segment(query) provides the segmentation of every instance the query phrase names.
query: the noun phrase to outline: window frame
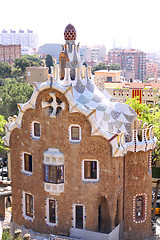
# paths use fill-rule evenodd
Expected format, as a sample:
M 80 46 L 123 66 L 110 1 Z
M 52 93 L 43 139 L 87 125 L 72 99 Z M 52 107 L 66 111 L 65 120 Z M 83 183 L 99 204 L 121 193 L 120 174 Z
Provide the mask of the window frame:
M 33 157 L 31 153 L 27 152 L 22 152 L 21 156 L 22 160 L 22 172 L 28 175 L 32 175 L 33 173 Z M 25 169 L 25 154 L 28 155 L 32 156 L 32 171 L 29 171 Z
M 23 190 L 22 197 L 22 203 L 23 211 L 23 215 L 26 220 L 33 221 L 34 217 L 34 198 L 33 194 L 32 194 L 28 192 L 24 192 Z M 31 197 L 32 197 L 33 204 L 32 209 L 32 214 L 27 214 L 27 195 Z
M 99 174 L 100 169 L 99 165 L 99 161 L 95 159 L 83 159 L 82 162 L 82 181 L 85 182 L 98 182 L 100 179 L 100 172 Z M 85 162 L 96 162 L 97 164 L 97 175 L 96 173 L 97 177 L 98 178 L 85 178 Z
M 72 227 L 75 228 L 76 228 L 76 209 L 77 206 L 82 206 L 83 208 L 83 228 L 77 228 L 78 229 L 85 229 L 85 224 L 86 220 L 85 222 L 86 218 L 86 213 L 84 205 L 80 203 L 76 203 L 72 205 L 73 211 L 73 218 Z
M 41 137 L 41 126 L 40 122 L 36 121 L 32 121 L 31 126 L 31 135 L 32 139 L 37 140 L 39 140 Z M 35 124 L 39 124 L 40 126 L 40 136 L 36 136 L 35 133 Z
M 54 198 L 49 198 L 51 197 L 47 198 L 46 199 L 46 216 L 45 220 L 48 226 L 57 226 L 58 222 L 57 206 L 57 200 Z M 55 222 L 50 222 L 50 201 L 55 201 Z
M 69 141 L 72 143 L 77 143 L 81 142 L 82 138 L 82 133 L 81 126 L 77 124 L 71 124 L 69 127 Z M 72 127 L 80 128 L 79 129 L 79 139 L 77 139 L 77 140 L 72 138 Z
M 56 165 L 47 164 L 43 163 L 43 180 L 45 183 L 54 184 L 61 184 L 65 182 L 65 177 L 64 179 L 65 173 L 65 168 L 64 164 Z M 56 181 L 54 182 L 52 182 L 48 181 L 47 183 L 46 178 L 46 173 L 45 168 L 46 170 L 45 166 L 49 166 L 47 167 L 51 168 L 55 167 L 56 169 Z M 57 171 L 57 167 L 59 167 L 62 166 L 63 168 L 63 182 L 58 182 L 57 180 L 58 178 L 57 179 L 58 174 Z
M 141 194 L 136 194 L 133 198 L 133 222 L 138 223 L 142 223 L 146 221 L 147 215 L 147 194 L 143 193 L 139 193 Z M 142 197 L 142 212 L 141 216 L 137 216 L 137 199 L 139 198 Z

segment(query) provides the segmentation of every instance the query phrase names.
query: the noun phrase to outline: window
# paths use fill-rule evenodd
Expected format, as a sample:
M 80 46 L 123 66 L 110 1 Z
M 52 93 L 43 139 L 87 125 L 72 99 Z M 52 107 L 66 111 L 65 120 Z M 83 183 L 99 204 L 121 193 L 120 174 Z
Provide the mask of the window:
M 136 194 L 133 198 L 133 222 L 138 223 L 142 223 L 146 221 L 147 215 L 147 194 L 143 193 L 139 193 L 141 194 Z
M 56 211 L 55 200 L 49 200 L 49 222 L 52 223 L 56 223 Z
M 24 171 L 31 172 L 32 172 L 32 155 L 25 153 L 24 154 Z
M 84 178 L 87 179 L 97 179 L 97 162 L 95 161 L 84 161 Z
M 32 127 L 31 135 L 34 140 L 36 140 L 40 139 L 41 135 L 41 127 L 39 122 L 34 122 L 36 121 L 32 122 L 31 129 Z
M 64 165 L 55 166 L 51 165 L 43 165 L 43 178 L 44 182 L 49 183 L 54 183 L 56 184 L 60 183 L 64 183 Z
M 144 214 L 143 215 L 144 210 L 143 212 L 144 205 L 143 207 L 144 204 L 143 203 L 144 199 L 143 201 L 143 196 L 137 196 L 136 199 L 136 220 L 142 219 Z
M 81 206 L 77 205 L 76 208 L 76 220 L 75 218 L 76 222 L 76 226 L 74 227 L 81 229 L 83 229 L 83 206 Z
M 73 227 L 75 228 L 84 229 L 85 227 L 85 220 L 83 220 L 87 218 L 86 217 L 85 209 L 84 205 L 83 205 L 79 203 L 75 204 L 73 204 Z
M 34 123 L 34 136 L 39 137 L 40 137 L 40 124 L 38 123 Z
M 93 160 L 88 159 L 84 160 L 82 162 L 82 180 L 86 182 L 97 182 L 99 179 L 99 162 L 97 160 Z
M 55 226 L 57 223 L 57 200 L 53 198 L 46 198 L 46 205 L 45 220 L 47 224 L 47 225 L 51 226 Z
M 33 195 L 29 193 L 23 192 L 22 204 L 23 208 L 23 215 L 25 218 L 25 219 L 29 220 L 33 220 L 34 216 L 34 204 L 33 206 L 34 202 L 33 204 L 34 199 Z
M 81 127 L 78 125 L 70 125 L 69 130 L 69 134 L 70 142 L 76 142 L 74 143 L 79 142 L 81 141 Z

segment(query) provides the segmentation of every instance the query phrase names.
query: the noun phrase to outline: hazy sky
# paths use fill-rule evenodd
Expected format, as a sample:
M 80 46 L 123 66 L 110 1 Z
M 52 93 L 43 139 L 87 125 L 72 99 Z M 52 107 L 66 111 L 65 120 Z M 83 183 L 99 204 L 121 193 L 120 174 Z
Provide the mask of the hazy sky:
M 100 0 L 92 1 L 94 0 L 47 0 L 43 1 L 37 0 L 2 0 L 1 4 L 0 23 L 0 33 L 4 27 L 8 31 L 11 29 L 18 31 L 21 27 L 25 32 L 28 28 L 39 34 L 39 45 L 46 43 L 64 43 L 64 37 L 63 35 L 66 25 L 70 23 L 74 25 L 77 31 L 77 43 L 80 42 L 80 45 L 87 44 L 88 46 L 92 46 L 96 44 L 104 44 L 108 50 L 113 47 L 113 42 L 115 42 L 117 47 L 128 47 L 130 41 L 131 48 L 138 48 L 147 51 L 160 51 L 160 0 Z

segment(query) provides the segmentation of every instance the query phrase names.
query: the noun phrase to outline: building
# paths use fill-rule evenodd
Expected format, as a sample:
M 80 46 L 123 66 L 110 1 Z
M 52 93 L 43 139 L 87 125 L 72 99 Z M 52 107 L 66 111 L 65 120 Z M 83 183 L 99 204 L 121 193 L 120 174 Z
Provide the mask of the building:
M 21 56 L 21 45 L 1 45 L 0 43 L 0 62 L 7 62 L 12 65 L 13 65 L 14 61 L 16 58 L 20 58 Z
M 39 50 L 38 49 L 39 45 L 38 34 L 28 29 L 26 33 L 25 31 L 20 29 L 19 32 L 13 31 L 15 30 L 10 30 L 10 32 L 9 32 L 4 29 L 0 35 L 0 44 L 5 45 L 19 45 L 20 43 L 21 47 L 22 55 L 25 54 L 32 53 L 32 54 Z
M 19 105 L 19 114 L 16 120 L 6 126 L 8 130 L 3 140 L 5 145 L 10 147 L 11 167 L 13 222 L 37 232 L 68 235 L 70 230 L 74 230 L 74 236 L 85 235 L 87 230 L 93 234 L 92 240 L 97 239 L 97 231 L 100 238 L 102 233 L 111 233 L 118 225 L 126 240 L 146 238 L 152 235 L 151 224 L 152 183 L 151 166 L 151 155 L 156 143 L 152 126 L 145 125 L 141 131 L 140 123 L 137 119 L 137 114 L 128 106 L 122 103 L 112 102 L 95 86 L 90 67 L 82 66 L 80 61 L 79 46 L 75 44 L 76 36 L 76 30 L 70 23 L 65 29 L 64 34 L 65 42 L 59 57 L 59 64 L 52 73 L 51 78 L 45 82 L 34 84 L 35 89 L 31 98 L 27 103 Z M 143 135 L 139 141 L 139 135 Z
M 94 72 L 95 78 L 97 78 L 102 79 L 103 78 L 105 82 L 119 82 L 121 79 L 121 71 L 117 70 L 99 70 Z
M 28 84 L 33 84 L 35 82 L 43 82 L 47 81 L 48 77 L 48 67 L 27 67 L 26 70 L 26 77 L 25 82 Z
M 125 50 L 124 49 L 121 55 L 121 68 L 122 70 L 133 71 L 135 72 L 135 79 L 138 79 L 142 81 L 146 78 L 146 53 L 143 52 L 139 50 L 131 49 Z
M 140 103 L 141 103 L 153 106 L 159 102 L 158 95 L 160 95 L 160 83 L 144 83 L 124 82 L 107 82 L 105 78 L 104 77 L 100 77 L 100 78 L 95 77 L 95 82 L 97 87 L 103 91 L 107 90 L 106 91 L 112 96 L 112 101 L 120 101 L 125 102 L 127 97 L 129 98 L 133 98 L 138 96 L 139 98 Z
M 117 49 L 119 48 L 115 49 L 117 48 L 113 49 L 111 49 L 108 53 L 108 64 L 112 64 L 115 63 L 121 66 L 121 54 L 123 50 L 121 49 Z
M 158 63 L 151 61 L 147 61 L 146 64 L 146 78 L 153 78 L 157 79 L 157 73 L 158 67 Z
M 125 71 L 125 76 L 127 80 L 128 78 L 129 77 L 133 77 L 136 79 L 143 81 L 146 77 L 146 53 L 136 49 L 113 49 L 108 52 L 108 62 L 109 64 L 116 63 L 120 65 L 121 69 Z

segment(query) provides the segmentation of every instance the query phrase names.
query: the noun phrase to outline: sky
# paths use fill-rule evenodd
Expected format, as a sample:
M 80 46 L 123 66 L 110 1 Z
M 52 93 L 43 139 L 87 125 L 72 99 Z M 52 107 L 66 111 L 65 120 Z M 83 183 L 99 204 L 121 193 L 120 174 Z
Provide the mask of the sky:
M 65 27 L 70 23 L 76 28 L 77 34 L 77 38 L 76 43 L 80 42 L 80 45 L 86 45 L 91 47 L 100 44 L 105 45 L 107 50 L 113 48 L 113 46 L 120 47 L 129 47 L 136 48 L 148 52 L 160 52 L 160 0 L 99 0 L 95 1 L 91 0 L 47 0 L 43 1 L 37 0 L 2 0 L 1 4 L 0 23 L 0 32 L 4 29 L 10 31 L 10 29 L 18 31 L 20 29 L 27 31 L 27 29 L 32 30 L 39 35 L 39 46 L 40 46 L 46 43 L 57 43 L 64 44 L 64 35 L 63 35 Z

